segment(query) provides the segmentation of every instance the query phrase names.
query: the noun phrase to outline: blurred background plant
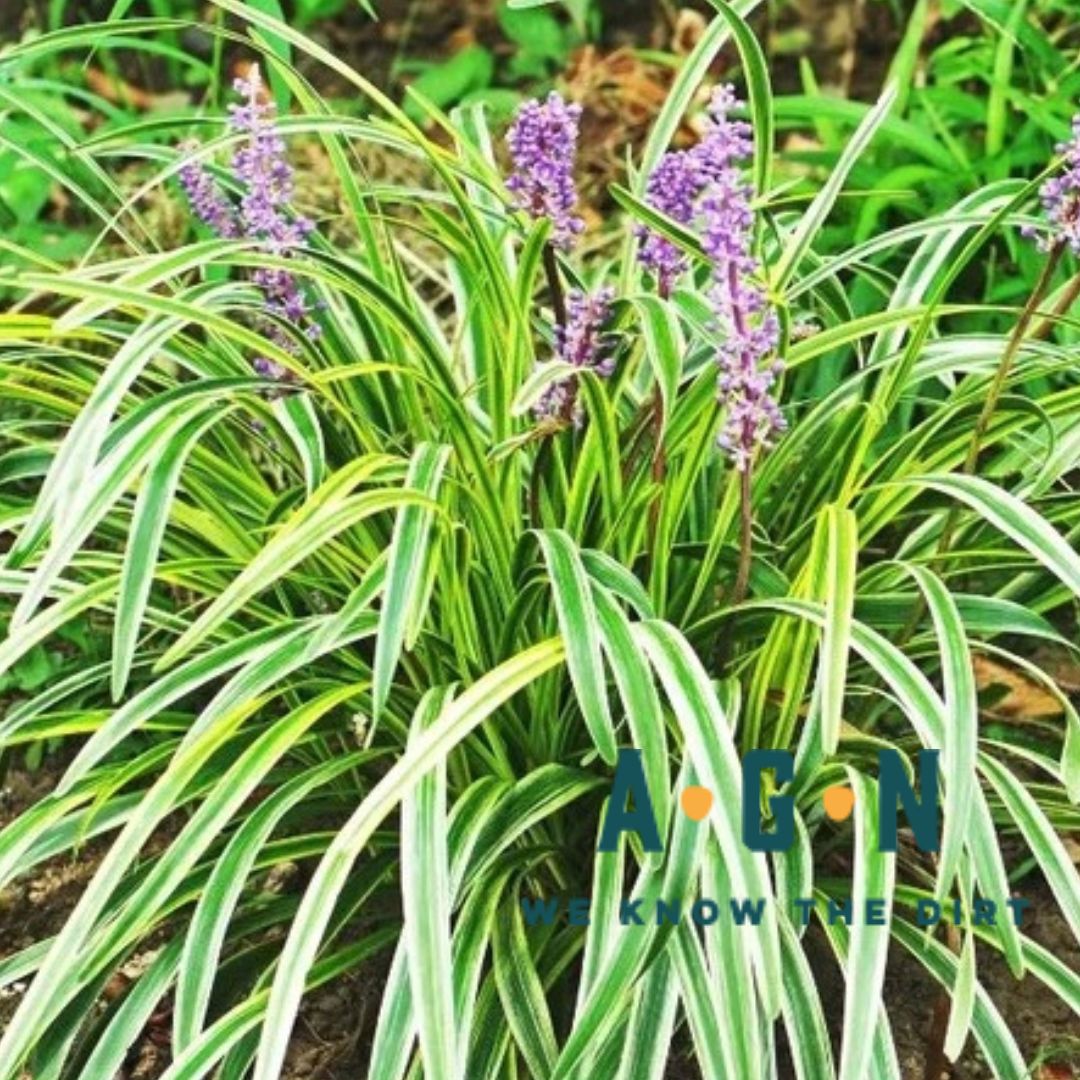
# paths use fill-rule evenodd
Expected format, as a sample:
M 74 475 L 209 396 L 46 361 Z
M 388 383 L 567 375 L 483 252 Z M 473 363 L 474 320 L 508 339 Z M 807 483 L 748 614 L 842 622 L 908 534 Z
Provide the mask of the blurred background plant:
M 1080 93 L 1080 29 L 1070 0 L 844 0 L 775 0 L 753 7 L 749 20 L 762 41 L 776 90 L 777 119 L 791 180 L 821 176 L 837 160 L 845 131 L 887 75 L 901 87 L 893 133 L 857 164 L 854 180 L 863 195 L 840 211 L 824 237 L 867 239 L 879 226 L 914 220 L 952 203 L 974 183 L 1035 170 L 1066 131 L 1071 108 Z M 440 108 L 483 102 L 493 123 L 505 122 L 522 98 L 558 85 L 591 106 L 585 127 L 585 193 L 603 210 L 608 183 L 623 176 L 626 148 L 639 148 L 669 89 L 674 66 L 696 45 L 707 23 L 708 3 L 582 1 L 541 5 L 503 0 L 382 0 L 260 1 L 252 9 L 284 20 L 396 93 L 412 120 L 423 122 L 421 98 Z M 13 6 L 3 24 L 9 40 L 97 20 L 161 15 L 177 21 L 174 31 L 158 30 L 146 49 L 97 49 L 85 62 L 59 57 L 19 87 L 32 93 L 51 120 L 73 134 L 89 125 L 100 131 L 135 115 L 221 109 L 235 68 L 237 46 L 195 25 L 224 26 L 227 16 L 195 0 L 163 5 L 134 0 L 92 3 L 55 1 Z M 0 213 L 18 237 L 32 237 L 42 249 L 68 256 L 88 244 L 89 234 L 63 215 L 73 207 L 50 174 L 49 160 L 37 164 L 7 147 L 0 150 Z M 338 76 L 279 42 L 278 55 L 294 59 L 318 89 L 332 96 L 347 89 Z M 47 156 L 53 137 L 25 116 L 7 113 L 0 130 L 26 146 L 37 141 Z M 1002 254 L 986 262 L 992 298 L 1008 303 L 1023 292 L 1016 276 L 994 274 Z M 339 111 L 364 107 L 346 91 L 334 105 Z M 1013 248 L 1008 259 L 1026 257 Z

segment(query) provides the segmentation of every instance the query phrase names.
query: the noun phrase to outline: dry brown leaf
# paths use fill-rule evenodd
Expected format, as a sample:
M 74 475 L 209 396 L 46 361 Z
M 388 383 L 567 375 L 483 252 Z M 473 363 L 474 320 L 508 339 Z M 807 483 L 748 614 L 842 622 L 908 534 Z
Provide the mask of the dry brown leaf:
M 85 76 L 88 87 L 102 98 L 113 103 L 125 105 L 136 109 L 147 110 L 151 108 L 153 103 L 153 95 L 141 88 L 133 85 L 93 66 L 86 68 Z
M 1045 1063 L 1037 1067 L 1033 1075 L 1033 1080 L 1075 1080 L 1076 1075 L 1071 1065 L 1060 1063 Z
M 450 52 L 455 53 L 475 44 L 476 42 L 476 35 L 474 29 L 469 26 L 464 26 L 454 30 L 449 36 L 447 40 L 447 45 Z
M 1080 661 L 1075 652 L 1062 646 L 1047 643 L 1036 649 L 1032 659 L 1041 669 L 1045 671 L 1066 694 L 1080 694 Z
M 982 691 L 995 687 L 1002 688 L 1008 691 L 984 711 L 989 716 L 1001 719 L 1033 719 L 1059 715 L 1063 712 L 1060 701 L 1046 689 L 1023 674 L 985 656 L 977 655 L 972 659 L 977 688 Z
M 685 56 L 691 53 L 707 29 L 708 22 L 704 14 L 694 9 L 682 8 L 678 12 L 671 44 L 672 51 L 678 56 Z
M 1075 865 L 1080 866 L 1080 838 L 1074 835 L 1066 835 L 1062 837 L 1062 841 L 1068 855 Z
M 668 96 L 672 78 L 671 71 L 642 59 L 628 48 L 604 51 L 590 45 L 575 51 L 566 75 L 565 88 L 568 96 L 584 106 L 580 144 L 581 151 L 580 170 L 583 177 L 583 192 L 587 201 L 600 201 L 611 182 L 622 178 L 627 151 L 639 149 Z M 675 142 L 693 142 L 693 133 L 685 125 Z

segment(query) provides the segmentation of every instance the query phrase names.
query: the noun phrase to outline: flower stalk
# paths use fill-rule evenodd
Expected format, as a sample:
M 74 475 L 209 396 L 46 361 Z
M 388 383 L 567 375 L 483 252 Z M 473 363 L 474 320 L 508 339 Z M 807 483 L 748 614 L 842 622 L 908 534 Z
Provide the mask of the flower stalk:
M 739 604 L 746 596 L 752 558 L 751 468 L 757 452 L 769 447 L 786 426 L 772 391 L 784 368 L 775 355 L 780 342 L 779 322 L 756 278 L 761 270 L 752 250 L 755 220 L 752 208 L 752 188 L 743 178 L 741 169 L 754 150 L 751 125 L 732 116 L 742 105 L 731 85 L 716 88 L 708 107 L 708 119 L 702 140 L 690 150 L 665 153 L 647 184 L 646 197 L 649 204 L 682 225 L 700 225 L 703 248 L 711 263 L 712 285 L 709 293 L 722 343 L 717 347 L 718 397 L 724 408 L 724 425 L 717 441 L 740 475 L 740 555 L 731 602 Z M 686 256 L 667 238 L 644 226 L 638 229 L 639 260 L 654 275 L 660 296 L 669 297 L 678 276 L 687 268 Z M 664 470 L 659 427 L 653 475 Z

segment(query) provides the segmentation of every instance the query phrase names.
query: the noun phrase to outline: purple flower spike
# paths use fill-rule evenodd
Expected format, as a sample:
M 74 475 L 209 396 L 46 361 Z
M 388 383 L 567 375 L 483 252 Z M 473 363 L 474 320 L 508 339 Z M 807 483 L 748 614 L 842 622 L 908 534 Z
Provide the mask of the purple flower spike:
M 1069 141 L 1058 145 L 1056 149 L 1064 157 L 1062 173 L 1045 181 L 1040 190 L 1040 198 L 1047 218 L 1051 227 L 1049 235 L 1041 241 L 1040 246 L 1045 250 L 1067 244 L 1074 254 L 1080 255 L 1080 113 L 1072 120 L 1072 136 Z
M 762 290 L 753 280 L 759 268 L 752 254 L 752 188 L 742 180 L 741 167 L 753 150 L 751 125 L 731 115 L 743 106 L 730 85 L 715 89 L 708 107 L 708 119 L 701 141 L 690 150 L 665 153 L 649 180 L 645 194 L 648 204 L 684 226 L 700 224 L 703 248 L 712 262 L 713 284 L 710 294 L 719 330 L 725 339 L 717 351 L 719 397 L 726 409 L 725 425 L 718 441 L 740 471 L 749 468 L 757 448 L 768 446 L 786 424 L 770 391 L 783 369 L 779 361 L 766 362 L 779 345 L 779 326 Z M 687 259 L 675 245 L 646 227 L 639 229 L 641 262 L 656 276 L 660 295 L 668 296 L 677 277 L 686 269 Z
M 242 104 L 229 106 L 233 130 L 247 134 L 248 140 L 235 153 L 232 164 L 237 177 L 247 187 L 240 206 L 245 232 L 262 240 L 268 252 L 275 255 L 286 255 L 306 239 L 314 226 L 306 219 L 293 217 L 286 211 L 294 195 L 294 173 L 285 156 L 286 148 L 275 127 L 275 106 L 265 94 L 258 67 L 253 64 L 247 78 L 235 80 L 234 89 L 245 99 Z
M 786 424 L 770 391 L 783 369 L 782 362 L 764 363 L 779 345 L 779 326 L 775 313 L 769 309 L 763 292 L 751 279 L 759 268 L 751 253 L 752 214 L 749 204 L 750 191 L 733 168 L 720 175 L 702 199 L 705 222 L 703 245 L 713 264 L 714 283 L 711 295 L 723 341 L 717 352 L 719 398 L 726 408 L 725 425 L 718 442 L 741 472 L 749 468 L 757 448 L 770 446 L 774 437 L 783 431 Z
M 742 178 L 738 165 L 753 152 L 749 128 L 744 122 L 730 120 L 730 113 L 738 104 L 729 86 L 716 91 L 710 109 L 710 126 L 697 151 L 710 180 L 700 203 L 704 220 L 702 244 L 713 265 L 712 299 L 723 341 L 717 352 L 719 397 L 726 409 L 725 425 L 718 442 L 741 472 L 749 468 L 757 448 L 769 446 L 786 424 L 770 391 L 784 368 L 780 361 L 766 362 L 779 345 L 779 323 L 762 290 L 753 280 L 760 268 L 752 253 L 753 212 L 751 207 L 752 189 Z
M 515 170 L 506 183 L 513 197 L 515 206 L 537 220 L 546 219 L 552 223 L 552 243 L 561 250 L 568 251 L 584 228 L 584 220 L 574 214 L 578 199 L 573 177 L 573 171 L 582 107 L 574 103 L 568 104 L 553 90 L 544 102 L 530 100 L 521 106 L 506 138 Z
M 557 327 L 555 333 L 555 350 L 558 358 L 578 368 L 589 368 L 602 377 L 608 377 L 613 370 L 612 337 L 603 330 L 611 318 L 611 308 L 615 298 L 614 288 L 606 287 L 591 295 L 575 289 L 567 296 L 567 325 Z M 577 386 L 575 377 L 569 377 L 554 384 L 546 390 L 536 407 L 537 417 L 541 419 L 578 419 L 576 408 Z
M 685 227 L 691 225 L 699 213 L 701 195 L 710 184 L 721 179 L 730 168 L 752 152 L 752 133 L 749 123 L 732 119 L 730 114 L 742 105 L 731 85 L 725 85 L 714 90 L 708 109 L 708 121 L 701 141 L 690 150 L 669 152 L 662 157 L 649 179 L 646 189 L 646 203 Z M 643 265 L 656 276 L 661 296 L 669 296 L 674 283 L 687 266 L 686 257 L 671 241 L 642 225 L 637 231 L 641 243 L 639 257 Z
M 246 235 L 258 239 L 269 254 L 287 258 L 303 243 L 314 227 L 309 220 L 292 216 L 287 210 L 295 192 L 294 173 L 285 156 L 286 148 L 275 127 L 276 108 L 265 93 L 258 67 L 253 64 L 247 78 L 236 80 L 235 89 L 244 99 L 242 104 L 230 106 L 233 129 L 247 134 L 248 140 L 236 152 L 233 159 L 234 172 L 247 188 L 239 206 Z M 302 327 L 311 318 L 311 310 L 306 297 L 295 277 L 283 269 L 259 269 L 252 278 L 266 296 L 266 312 Z
M 192 162 L 180 171 L 179 178 L 195 213 L 222 237 L 255 240 L 261 250 L 280 259 L 293 256 L 313 230 L 313 222 L 290 213 L 289 206 L 294 194 L 294 173 L 286 158 L 286 147 L 275 127 L 276 108 L 266 95 L 258 68 L 253 65 L 246 78 L 236 80 L 235 89 L 244 101 L 230 107 L 232 129 L 247 136 L 232 158 L 232 172 L 245 189 L 236 210 L 201 166 Z M 313 319 L 313 308 L 296 276 L 282 268 L 259 268 L 250 277 L 263 295 L 266 314 L 300 327 L 308 338 L 314 340 L 322 330 Z M 288 369 L 262 356 L 253 365 L 258 374 L 279 381 L 290 378 Z M 270 324 L 266 329 L 267 336 L 282 349 L 294 355 L 298 351 L 294 342 L 278 325 Z
M 200 162 L 192 161 L 187 163 L 179 170 L 178 178 L 196 216 L 220 236 L 227 239 L 236 238 L 239 232 L 234 210 L 210 174 Z M 189 144 L 180 148 L 186 151 L 195 149 L 197 144 Z
M 646 188 L 646 202 L 681 225 L 691 225 L 696 213 L 696 201 L 700 193 L 702 184 L 700 172 L 691 154 L 684 151 L 674 151 L 664 155 L 651 175 Z M 656 276 L 660 294 L 665 297 L 669 296 L 674 283 L 687 266 L 687 259 L 681 250 L 667 238 L 645 226 L 638 226 L 637 235 L 640 242 L 639 257 L 642 264 Z

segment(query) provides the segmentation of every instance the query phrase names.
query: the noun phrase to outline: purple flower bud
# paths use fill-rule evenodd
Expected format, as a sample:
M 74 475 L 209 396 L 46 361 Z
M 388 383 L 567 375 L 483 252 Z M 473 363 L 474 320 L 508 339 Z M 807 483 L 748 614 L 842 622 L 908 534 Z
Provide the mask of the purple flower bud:
M 263 377 L 278 381 L 284 380 L 289 373 L 288 370 L 281 365 L 265 357 L 257 357 L 253 363 L 252 367 L 257 374 Z
M 611 287 L 605 287 L 590 295 L 575 289 L 567 296 L 567 318 L 565 326 L 557 327 L 555 333 L 555 347 L 557 358 L 578 368 L 589 368 L 602 377 L 610 376 L 614 363 L 612 355 L 613 337 L 603 330 L 610 319 L 615 293 Z M 576 419 L 576 378 L 569 377 L 554 384 L 545 391 L 535 410 L 538 418 Z
M 553 90 L 544 102 L 529 100 L 521 106 L 506 138 L 514 168 L 506 186 L 513 196 L 514 205 L 537 220 L 546 219 L 552 223 L 552 243 L 561 250 L 569 250 L 584 227 L 584 220 L 574 214 L 578 200 L 573 174 L 582 107 L 575 103 L 568 104 Z
M 1063 155 L 1063 167 L 1061 173 L 1047 180 L 1040 189 L 1040 197 L 1045 214 L 1051 227 L 1048 235 L 1039 242 L 1044 250 L 1067 244 L 1074 254 L 1080 255 L 1080 113 L 1072 119 L 1072 136 L 1070 140 L 1057 146 L 1057 152 Z M 1034 230 L 1024 229 L 1026 235 L 1031 235 Z
M 178 178 L 196 216 L 220 236 L 227 239 L 235 238 L 239 231 L 233 208 L 207 170 L 200 162 L 189 161 L 179 170 Z M 183 152 L 194 150 L 198 144 L 189 143 L 180 147 Z

